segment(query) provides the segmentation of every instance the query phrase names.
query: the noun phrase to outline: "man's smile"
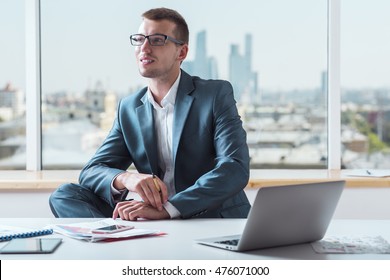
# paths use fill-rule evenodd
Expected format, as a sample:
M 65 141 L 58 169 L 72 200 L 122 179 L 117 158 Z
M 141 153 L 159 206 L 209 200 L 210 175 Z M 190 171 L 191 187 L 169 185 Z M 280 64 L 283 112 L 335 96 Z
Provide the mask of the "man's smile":
M 142 57 L 141 56 L 140 61 L 143 65 L 147 65 L 153 63 L 154 61 L 154 59 L 147 57 Z

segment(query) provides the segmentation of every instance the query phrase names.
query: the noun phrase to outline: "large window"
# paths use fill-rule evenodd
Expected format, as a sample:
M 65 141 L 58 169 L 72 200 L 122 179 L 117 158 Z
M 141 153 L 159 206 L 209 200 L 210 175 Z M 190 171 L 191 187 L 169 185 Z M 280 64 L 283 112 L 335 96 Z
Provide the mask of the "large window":
M 138 73 L 132 49 L 127 36 L 138 31 L 142 12 L 155 6 L 165 6 L 178 10 L 187 20 L 190 30 L 190 54 L 182 68 L 191 74 L 207 78 L 227 79 L 232 82 L 241 116 L 248 134 L 252 168 L 326 168 L 327 152 L 326 116 L 327 30 L 327 1 L 296 0 L 254 1 L 198 1 L 194 4 L 183 1 L 151 1 L 137 2 L 133 1 L 59 0 L 42 0 L 42 91 L 43 167 L 47 169 L 54 168 L 81 168 L 101 143 L 110 128 L 115 115 L 115 109 L 118 99 L 133 92 L 146 84 Z M 228 4 L 229 9 L 220 9 Z
M 25 130 L 26 128 L 25 113 L 25 68 L 24 9 L 24 0 L 2 0 L 0 3 L 0 9 L 1 13 L 0 20 L 0 36 L 1 40 L 0 49 L 0 169 L 26 169 L 26 164 L 25 148 L 26 144 Z
M 42 22 L 42 162 L 44 169 L 80 168 L 84 165 L 104 139 L 114 120 L 117 101 L 120 97 L 134 91 L 132 87 L 140 83 L 137 73 L 132 69 L 131 52 L 128 35 L 135 27 L 130 19 L 136 16 L 136 12 L 132 7 L 134 1 L 56 0 L 41 0 Z
M 336 138 L 336 151 L 341 150 L 341 160 L 343 168 L 389 168 L 390 122 L 390 110 L 387 105 L 390 94 L 390 51 L 390 20 L 386 13 L 390 8 L 390 3 L 385 0 L 328 0 L 223 1 L 199 1 L 195 4 L 177 0 L 165 1 L 41 0 L 41 40 L 42 108 L 42 153 L 43 169 L 81 168 L 100 145 L 112 125 L 118 100 L 146 85 L 146 81 L 140 77 L 128 36 L 138 30 L 142 12 L 155 6 L 166 6 L 178 10 L 186 19 L 190 28 L 190 53 L 182 68 L 191 74 L 207 78 L 227 79 L 233 84 L 238 105 L 248 136 L 252 168 L 326 168 L 327 162 L 335 153 L 328 154 L 327 143 L 334 138 L 328 135 L 327 122 L 328 76 L 334 78 L 337 71 L 328 68 L 328 37 L 333 38 L 328 29 L 329 17 L 328 3 L 341 4 L 340 16 L 340 58 L 336 58 L 336 68 L 341 64 L 341 109 L 336 106 L 341 115 L 341 139 Z M 26 128 L 31 120 L 25 120 L 26 107 L 25 62 L 25 0 L 2 0 L 0 10 L 5 11 L 0 18 L 0 120 L 0 169 L 26 169 L 26 150 L 36 149 L 26 146 Z M 337 94 L 332 87 L 330 97 Z
M 388 14 L 390 10 L 390 2 L 385 0 L 343 0 L 341 8 L 341 59 L 342 111 L 342 153 L 343 165 L 347 168 L 373 168 L 386 169 L 390 168 L 390 62 L 390 18 Z

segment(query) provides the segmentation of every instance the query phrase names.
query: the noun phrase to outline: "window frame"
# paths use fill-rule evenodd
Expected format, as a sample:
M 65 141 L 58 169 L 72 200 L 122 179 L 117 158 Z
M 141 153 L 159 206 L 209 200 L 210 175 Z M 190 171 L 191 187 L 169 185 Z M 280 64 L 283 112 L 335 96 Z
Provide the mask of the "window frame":
M 40 22 L 41 20 L 40 11 L 40 0 L 25 0 L 25 15 L 26 63 L 25 67 L 26 75 L 26 140 L 26 163 L 26 170 L 31 171 L 35 171 L 42 170 L 42 148 L 41 141 L 42 137 L 41 128 L 41 52 Z
M 41 87 L 41 9 L 40 0 L 25 0 L 26 56 L 26 137 L 26 156 L 26 170 L 31 171 L 38 171 L 42 170 L 42 145 L 41 96 L 42 92 Z M 327 112 L 327 131 L 328 155 L 327 170 L 340 170 L 341 166 L 341 101 L 340 78 L 340 4 L 341 0 L 328 0 L 327 23 L 327 35 L 328 39 L 327 46 L 328 88 L 327 101 L 328 105 Z
M 328 108 L 327 122 L 328 130 L 327 128 L 328 133 L 327 137 L 328 143 L 328 169 L 333 170 L 341 170 L 341 94 L 340 71 L 340 20 L 341 0 L 328 0 L 328 28 L 327 32 L 328 40 L 328 90 L 327 94 Z

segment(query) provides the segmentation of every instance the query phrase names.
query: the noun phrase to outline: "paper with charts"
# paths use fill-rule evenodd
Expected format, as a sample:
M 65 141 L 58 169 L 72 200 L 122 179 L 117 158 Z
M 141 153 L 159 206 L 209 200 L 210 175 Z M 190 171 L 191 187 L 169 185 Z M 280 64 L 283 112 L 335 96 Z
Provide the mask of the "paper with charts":
M 106 241 L 110 241 L 140 237 L 159 235 L 163 234 L 159 230 L 147 229 L 143 229 L 135 227 L 127 230 L 118 232 L 110 233 L 97 233 L 93 232 L 94 230 L 112 225 L 118 225 L 129 224 L 133 225 L 135 224 L 127 221 L 117 220 L 108 218 L 106 219 L 90 222 L 86 222 L 66 224 L 54 224 L 49 226 L 54 230 L 54 232 L 76 239 L 85 240 L 91 242 Z

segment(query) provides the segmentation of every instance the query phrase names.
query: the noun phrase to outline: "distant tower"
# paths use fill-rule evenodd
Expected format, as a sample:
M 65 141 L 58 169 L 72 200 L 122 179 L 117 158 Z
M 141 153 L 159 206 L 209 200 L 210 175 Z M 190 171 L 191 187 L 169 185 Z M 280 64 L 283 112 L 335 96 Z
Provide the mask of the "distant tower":
M 257 95 L 258 82 L 257 73 L 252 71 L 252 37 L 249 33 L 245 37 L 245 49 L 243 57 L 239 52 L 239 48 L 238 45 L 231 45 L 231 50 L 229 58 L 229 78 L 233 86 L 235 93 L 235 97 L 238 102 L 240 102 L 244 94 L 252 100 L 255 100 Z
M 196 47 L 196 49 L 194 65 L 194 75 L 196 75 L 202 77 L 208 77 L 209 75 L 207 59 L 206 46 L 206 31 L 202 31 L 197 34 Z
M 252 61 L 252 35 L 250 34 L 246 34 L 245 37 L 245 52 L 244 56 L 245 62 L 245 66 L 246 76 L 247 74 L 249 78 L 252 71 L 252 65 L 251 67 Z
M 194 61 L 184 61 L 182 65 L 183 70 L 187 71 L 190 75 L 198 76 L 205 79 L 214 79 L 218 78 L 217 64 L 215 58 L 207 56 L 206 41 L 206 31 L 202 31 L 197 34 L 195 53 L 195 57 Z
M 105 108 L 105 100 L 107 92 L 104 90 L 101 81 L 98 81 L 96 84 L 95 89 L 87 90 L 85 93 L 87 115 L 91 120 L 91 122 L 97 125 L 100 125 L 100 114 L 104 112 Z
M 239 101 L 241 96 L 243 93 L 245 89 L 245 71 L 246 65 L 245 61 L 241 55 L 239 53 L 239 49 L 238 45 L 231 45 L 231 50 L 229 60 L 229 79 L 233 86 L 235 98 L 238 102 Z
M 0 118 L 3 120 L 8 121 L 16 118 L 23 115 L 24 111 L 24 94 L 22 91 L 15 88 L 9 82 L 4 89 L 0 89 Z
M 245 68 L 248 86 L 249 95 L 252 102 L 256 100 L 257 96 L 258 84 L 258 74 L 252 70 L 252 36 L 251 34 L 246 34 L 245 37 L 245 56 L 244 54 L 245 62 Z
M 95 88 L 91 90 L 87 90 L 85 93 L 87 108 L 92 111 L 97 112 L 103 112 L 104 110 L 104 101 L 106 93 L 103 88 L 102 82 L 98 81 L 96 84 Z

